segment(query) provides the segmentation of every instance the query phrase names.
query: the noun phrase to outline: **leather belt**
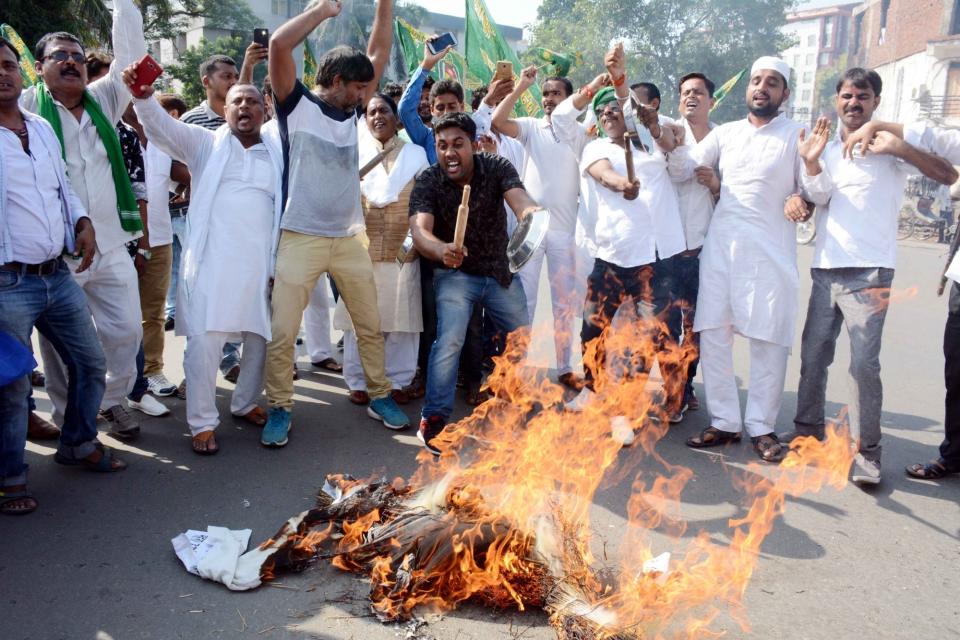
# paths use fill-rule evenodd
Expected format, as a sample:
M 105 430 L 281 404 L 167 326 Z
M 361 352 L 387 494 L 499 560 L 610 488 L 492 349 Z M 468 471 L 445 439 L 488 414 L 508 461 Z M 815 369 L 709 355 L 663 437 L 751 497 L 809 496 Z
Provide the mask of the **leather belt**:
M 10 262 L 0 265 L 0 270 L 4 271 L 20 273 L 26 275 L 32 275 L 47 276 L 52 275 L 57 272 L 62 262 L 62 258 L 58 257 L 38 264 L 27 264 L 15 261 Z

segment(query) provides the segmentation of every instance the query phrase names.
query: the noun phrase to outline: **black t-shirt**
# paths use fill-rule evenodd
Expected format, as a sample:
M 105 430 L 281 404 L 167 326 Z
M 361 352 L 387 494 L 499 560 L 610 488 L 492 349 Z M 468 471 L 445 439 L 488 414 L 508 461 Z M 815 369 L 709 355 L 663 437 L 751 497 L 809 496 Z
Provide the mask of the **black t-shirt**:
M 460 268 L 464 273 L 495 278 L 503 287 L 508 287 L 512 280 L 506 253 L 508 241 L 504 195 L 509 190 L 524 187 L 514 166 L 503 157 L 480 153 L 474 155 L 474 171 L 470 184 L 469 214 L 464 243 L 468 252 Z M 438 164 L 434 164 L 418 176 L 410 197 L 409 214 L 428 213 L 434 216 L 433 235 L 445 242 L 453 242 L 458 210 L 464 189 L 449 179 Z

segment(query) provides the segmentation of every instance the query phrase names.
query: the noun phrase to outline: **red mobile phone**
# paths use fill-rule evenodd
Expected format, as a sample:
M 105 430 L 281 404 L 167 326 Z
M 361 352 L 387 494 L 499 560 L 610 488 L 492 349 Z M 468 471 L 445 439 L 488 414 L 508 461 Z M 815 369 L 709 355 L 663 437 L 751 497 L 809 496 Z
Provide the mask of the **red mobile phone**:
M 137 64 L 136 70 L 137 76 L 137 86 L 148 86 L 153 84 L 163 73 L 163 68 L 147 53 Z M 136 97 L 140 98 L 144 97 L 142 93 L 132 90 L 131 93 Z

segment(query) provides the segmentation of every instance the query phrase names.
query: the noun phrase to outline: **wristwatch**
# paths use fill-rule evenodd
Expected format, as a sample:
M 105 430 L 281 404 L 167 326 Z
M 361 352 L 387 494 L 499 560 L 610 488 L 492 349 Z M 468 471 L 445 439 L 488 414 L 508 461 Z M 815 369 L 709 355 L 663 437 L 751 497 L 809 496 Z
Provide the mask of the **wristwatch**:
M 150 250 L 146 249 L 138 248 L 137 251 L 138 254 L 144 257 L 145 260 L 150 260 L 152 255 Z

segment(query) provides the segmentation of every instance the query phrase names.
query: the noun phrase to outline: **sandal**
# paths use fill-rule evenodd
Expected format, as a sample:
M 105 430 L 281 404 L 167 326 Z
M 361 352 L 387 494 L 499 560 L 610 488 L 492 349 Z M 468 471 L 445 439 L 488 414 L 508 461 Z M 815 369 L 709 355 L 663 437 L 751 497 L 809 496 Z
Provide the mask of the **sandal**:
M 203 432 L 192 437 L 191 447 L 193 451 L 199 455 L 209 456 L 214 455 L 220 450 L 215 438 L 213 430 Z
M 58 451 L 55 454 L 54 461 L 59 464 L 69 466 L 82 466 L 91 471 L 101 473 L 107 473 L 121 471 L 127 468 L 127 464 L 113 455 L 113 451 L 99 442 L 94 442 L 95 450 L 101 454 L 98 460 L 94 462 L 88 458 L 74 458 L 65 456 Z
M 698 436 L 692 436 L 686 440 L 686 445 L 693 448 L 706 448 L 726 445 L 740 442 L 742 437 L 741 432 L 732 432 L 724 431 L 712 426 L 705 428 Z
M 328 357 L 318 362 L 311 362 L 312 366 L 316 368 L 338 373 L 343 371 L 343 366 L 332 357 Z
M 265 425 L 267 421 L 267 413 L 261 406 L 255 406 L 248 412 L 244 414 L 234 414 L 235 416 L 252 424 L 257 427 L 261 427 Z
M 18 491 L 4 491 L 0 490 L 0 514 L 7 515 L 25 515 L 33 512 L 38 508 L 38 503 L 31 493 L 25 489 Z M 17 502 L 26 502 L 28 506 L 18 508 L 10 505 Z
M 771 433 L 751 438 L 754 450 L 762 461 L 770 463 L 777 463 L 783 460 L 784 454 L 783 448 L 775 434 Z
M 940 479 L 953 474 L 960 473 L 960 469 L 952 469 L 948 468 L 944 460 L 940 458 L 927 463 L 918 463 L 908 466 L 905 470 L 908 476 L 919 479 L 930 480 Z

